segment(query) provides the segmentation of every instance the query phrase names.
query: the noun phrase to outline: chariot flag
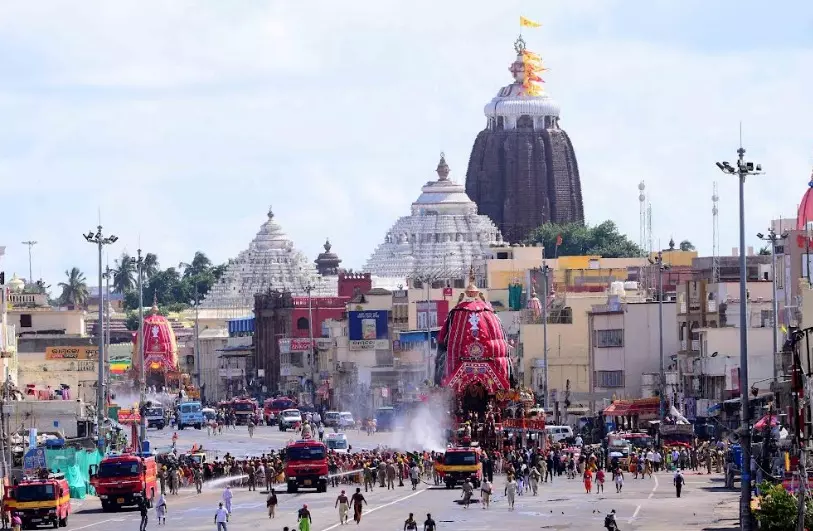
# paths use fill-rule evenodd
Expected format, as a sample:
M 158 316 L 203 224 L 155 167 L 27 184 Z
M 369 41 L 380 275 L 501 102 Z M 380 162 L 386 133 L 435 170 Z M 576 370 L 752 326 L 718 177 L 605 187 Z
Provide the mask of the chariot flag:
M 541 24 L 521 16 L 520 17 L 520 26 L 522 27 L 537 28 L 541 26 Z

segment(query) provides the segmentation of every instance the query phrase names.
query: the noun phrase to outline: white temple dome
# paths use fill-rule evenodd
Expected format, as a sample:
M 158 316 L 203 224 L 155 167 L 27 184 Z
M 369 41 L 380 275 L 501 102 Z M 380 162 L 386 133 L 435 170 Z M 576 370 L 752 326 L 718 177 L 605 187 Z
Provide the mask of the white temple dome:
M 273 212 L 269 208 L 267 221 L 262 225 L 247 249 L 239 253 L 235 259 L 230 261 L 226 270 L 201 303 L 201 308 L 234 309 L 254 308 L 254 295 L 271 290 L 289 291 L 294 295 L 305 295 L 309 286 L 314 296 L 335 296 L 337 291 L 336 278 L 329 279 L 319 275 L 313 263 L 301 252 L 295 248 L 293 243 L 275 220 Z
M 421 188 L 421 194 L 411 206 L 411 215 L 399 218 L 386 235 L 384 243 L 378 246 L 364 267 L 364 271 L 379 277 L 398 278 L 416 278 L 428 275 L 440 275 L 449 278 L 461 278 L 473 263 L 483 260 L 490 254 L 490 244 L 501 241 L 501 237 L 494 223 L 486 216 L 478 214 L 476 205 L 465 192 L 465 187 L 449 179 L 449 168 L 442 153 L 437 169 L 438 179 L 427 183 Z

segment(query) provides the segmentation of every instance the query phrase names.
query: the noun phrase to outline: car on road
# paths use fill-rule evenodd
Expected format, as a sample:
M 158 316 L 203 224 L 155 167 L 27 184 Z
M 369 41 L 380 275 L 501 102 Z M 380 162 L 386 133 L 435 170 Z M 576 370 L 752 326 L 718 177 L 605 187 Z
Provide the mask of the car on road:
M 327 435 L 326 443 L 328 450 L 332 451 L 338 454 L 344 454 L 348 453 L 350 448 L 348 442 L 346 435 L 340 432 L 338 433 L 331 433 Z
M 339 412 L 339 419 L 338 428 L 347 428 L 355 426 L 355 421 L 351 412 L 345 412 Z
M 294 429 L 303 422 L 301 412 L 297 409 L 289 409 L 281 412 L 279 419 L 279 430 L 284 432 L 290 429 Z
M 340 413 L 337 411 L 329 411 L 324 414 L 323 418 L 323 422 L 326 427 L 338 427 L 340 419 Z

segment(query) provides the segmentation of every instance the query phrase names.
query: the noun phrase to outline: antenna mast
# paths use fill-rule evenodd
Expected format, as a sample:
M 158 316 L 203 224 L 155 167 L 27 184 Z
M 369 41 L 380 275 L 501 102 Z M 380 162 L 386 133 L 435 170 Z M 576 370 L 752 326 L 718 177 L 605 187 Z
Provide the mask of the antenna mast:
M 642 253 L 645 253 L 647 236 L 647 223 L 645 183 L 643 179 L 638 185 L 639 194 L 638 198 L 639 202 L 639 246 Z
M 713 206 L 712 210 L 713 218 L 713 242 L 712 265 L 712 282 L 717 283 L 719 282 L 720 274 L 720 257 L 719 240 L 720 236 L 719 231 L 719 214 L 718 205 L 719 199 L 717 182 L 713 181 L 713 193 L 712 198 Z
M 651 256 L 653 251 L 652 213 L 652 207 L 651 202 L 647 202 L 647 215 L 646 213 L 647 221 L 647 239 L 649 256 Z

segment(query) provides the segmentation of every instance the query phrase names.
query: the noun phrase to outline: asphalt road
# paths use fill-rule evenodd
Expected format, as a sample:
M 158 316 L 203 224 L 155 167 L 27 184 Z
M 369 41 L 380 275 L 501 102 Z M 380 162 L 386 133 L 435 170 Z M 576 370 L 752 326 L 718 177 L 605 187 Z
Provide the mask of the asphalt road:
M 517 498 L 514 511 L 509 511 L 503 495 L 504 477 L 495 477 L 495 492 L 490 510 L 485 510 L 473 504 L 468 510 L 458 504 L 462 492 L 423 483 L 414 492 L 409 485 L 390 491 L 378 488 L 365 495 L 369 501 L 359 528 L 382 530 L 401 530 L 409 512 L 413 512 L 420 523 L 430 511 L 441 529 L 468 531 L 514 529 L 584 530 L 603 529 L 604 514 L 615 508 L 620 529 L 648 531 L 722 529 L 720 508 L 736 499 L 737 492 L 721 489 L 722 481 L 718 476 L 687 475 L 682 498 L 676 498 L 670 474 L 662 474 L 653 479 L 639 480 L 627 479 L 622 494 L 617 494 L 611 484 L 606 484 L 607 492 L 601 495 L 584 493 L 581 481 L 558 478 L 551 484 L 542 483 L 538 496 L 524 495 Z M 228 531 L 261 527 L 268 530 L 296 529 L 296 511 L 306 502 L 313 514 L 313 531 L 327 531 L 339 528 L 335 499 L 342 487 L 350 493 L 356 487 L 342 486 L 321 494 L 302 492 L 295 494 L 280 493 L 276 520 L 270 521 L 266 512 L 264 491 L 248 492 L 242 488 L 234 489 L 233 512 Z M 249 438 L 245 427 L 241 427 L 217 437 L 207 437 L 205 431 L 185 430 L 179 433 L 179 449 L 197 442 L 221 455 L 227 451 L 235 455 L 257 454 L 272 448 L 281 448 L 292 436 L 271 427 L 260 427 L 253 438 Z M 180 495 L 169 497 L 167 527 L 192 531 L 202 529 L 214 530 L 213 517 L 224 486 L 208 484 L 198 496 L 193 489 L 182 490 Z M 136 512 L 102 513 L 97 498 L 74 502 L 74 513 L 70 520 L 69 529 L 107 530 L 126 531 L 138 529 L 140 518 Z M 399 435 L 377 434 L 370 437 L 363 433 L 350 432 L 347 437 L 354 448 L 372 448 L 379 444 L 390 444 Z M 150 435 L 155 448 L 169 443 L 173 431 Z M 149 528 L 156 527 L 154 511 L 150 512 Z

